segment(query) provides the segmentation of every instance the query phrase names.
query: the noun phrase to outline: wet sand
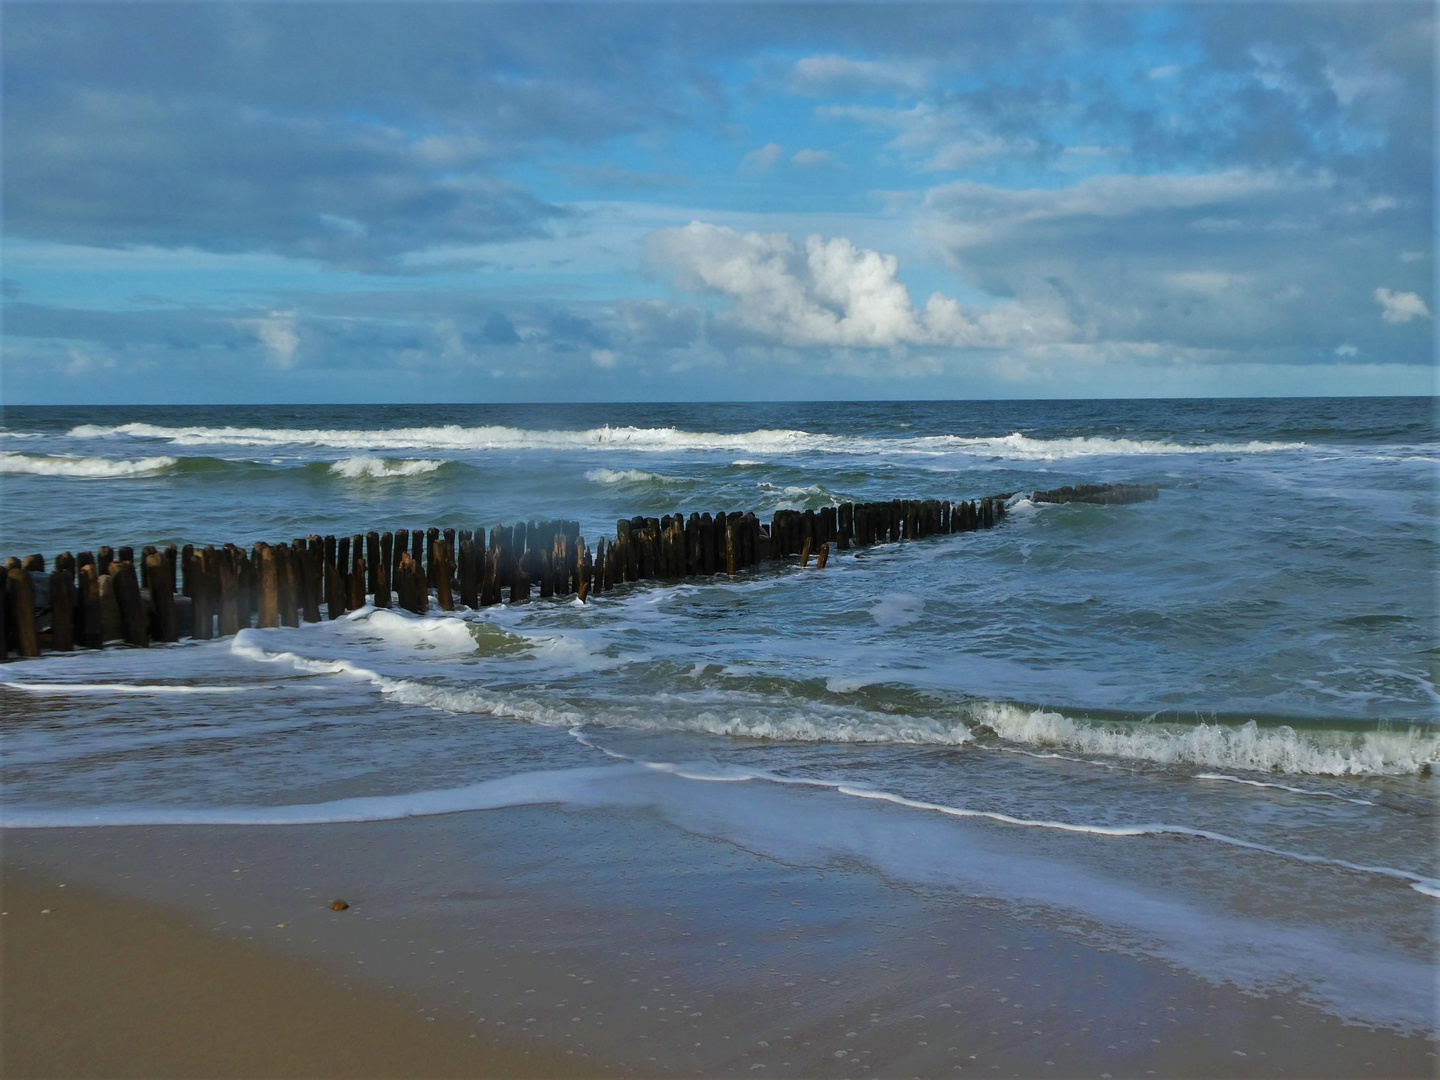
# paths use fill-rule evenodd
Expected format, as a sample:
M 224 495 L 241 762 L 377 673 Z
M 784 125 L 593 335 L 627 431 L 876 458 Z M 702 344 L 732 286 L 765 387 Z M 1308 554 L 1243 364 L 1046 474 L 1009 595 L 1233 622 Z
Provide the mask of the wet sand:
M 1082 931 L 990 901 L 900 887 L 857 865 L 790 865 L 675 829 L 644 813 L 526 807 L 359 825 L 9 830 L 3 834 L 6 896 L 4 1075 L 653 1075 L 956 1076 L 1434 1076 L 1436 1045 L 1423 1038 L 1345 1024 L 1289 994 L 1253 995 L 1208 983 L 1152 959 L 1093 945 Z M 130 1026 L 91 1025 L 82 1018 L 123 1014 Z M 164 1055 L 142 1069 L 138 1049 Z M 328 909 L 334 896 L 352 903 L 345 913 Z M 220 998 L 235 989 L 243 1010 Z M 82 923 L 78 936 L 54 929 Z
M 500 1046 L 480 1037 L 456 1017 L 434 1015 L 407 995 L 340 978 L 278 952 L 192 927 L 178 913 L 13 868 L 6 863 L 0 882 L 0 976 L 0 1073 L 7 1077 L 247 1077 L 581 1076 L 585 1071 L 541 1053 Z

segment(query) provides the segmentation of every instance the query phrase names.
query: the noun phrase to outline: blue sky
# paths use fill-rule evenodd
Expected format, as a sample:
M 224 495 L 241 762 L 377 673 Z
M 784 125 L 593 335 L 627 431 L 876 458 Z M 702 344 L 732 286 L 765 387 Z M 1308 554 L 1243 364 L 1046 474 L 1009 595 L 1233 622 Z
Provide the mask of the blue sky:
M 9 3 L 4 6 L 3 399 L 5 403 L 630 400 L 1433 393 L 1435 366 L 1435 9 L 1430 3 L 1276 4 L 448 4 Z

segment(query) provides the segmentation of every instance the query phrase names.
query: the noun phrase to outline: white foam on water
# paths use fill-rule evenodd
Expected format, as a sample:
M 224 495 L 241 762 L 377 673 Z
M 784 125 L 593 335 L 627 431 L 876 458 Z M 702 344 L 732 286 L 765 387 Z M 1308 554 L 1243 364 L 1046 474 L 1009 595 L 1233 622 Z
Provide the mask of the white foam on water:
M 583 477 L 588 481 L 604 484 L 637 483 L 655 483 L 666 482 L 668 478 L 659 474 L 637 469 L 616 470 L 607 468 L 599 468 L 586 471 Z
M 0 474 L 11 474 L 90 479 L 131 477 L 153 474 L 175 466 L 177 459 L 169 456 L 156 456 L 135 460 L 114 460 L 97 457 L 41 456 L 11 452 L 0 452 Z
M 920 620 L 925 607 L 924 599 L 912 594 L 896 593 L 885 597 L 867 610 L 878 625 L 884 627 L 896 627 L 914 624 Z
M 435 472 L 444 465 L 445 461 L 430 459 L 387 460 L 373 455 L 358 455 L 336 461 L 329 466 L 332 473 L 348 479 L 370 478 L 377 479 L 397 477 L 411 477 Z
M 1371 806 L 1375 805 L 1374 801 L 1348 797 L 1333 793 L 1299 788 L 1289 785 L 1264 782 L 1221 774 L 1209 773 L 1197 773 L 1195 779 L 1221 781 L 1259 788 L 1277 789 L 1290 793 L 1313 797 L 1327 798 L 1356 805 Z
M 537 430 L 498 426 L 463 427 L 458 425 L 368 429 L 296 429 L 286 428 L 182 426 L 131 423 L 113 426 L 81 425 L 71 429 L 68 436 L 79 439 L 133 438 L 167 441 L 177 445 L 216 445 L 262 447 L 301 446 L 379 451 L 389 449 L 424 449 L 462 451 L 507 450 L 626 450 L 638 452 L 721 451 L 771 456 L 809 452 L 869 455 L 879 453 L 926 455 L 962 454 L 987 458 L 1048 461 L 1105 456 L 1147 456 L 1185 454 L 1248 454 L 1307 449 L 1306 443 L 1253 441 L 1241 443 L 1220 442 L 1188 445 L 1164 441 L 1100 437 L 1038 439 L 1017 432 L 1004 436 L 935 435 L 891 437 L 843 436 L 792 429 L 761 429 L 740 433 L 691 432 L 671 427 L 606 426 L 581 430 Z
M 452 616 L 418 616 L 407 612 L 367 607 L 347 614 L 347 619 L 356 629 L 372 631 L 388 641 L 411 647 L 422 647 L 455 655 L 474 653 L 477 647 L 468 622 Z
M 1253 721 L 1240 726 L 1200 723 L 1188 726 L 1148 722 L 1133 724 L 1101 724 L 1077 721 L 1057 712 L 1002 703 L 979 703 L 973 707 L 974 719 L 1008 741 L 1080 752 L 1169 764 L 1299 775 L 1359 776 L 1412 775 L 1440 760 L 1440 734 L 1416 728 L 1355 733 L 1260 726 Z

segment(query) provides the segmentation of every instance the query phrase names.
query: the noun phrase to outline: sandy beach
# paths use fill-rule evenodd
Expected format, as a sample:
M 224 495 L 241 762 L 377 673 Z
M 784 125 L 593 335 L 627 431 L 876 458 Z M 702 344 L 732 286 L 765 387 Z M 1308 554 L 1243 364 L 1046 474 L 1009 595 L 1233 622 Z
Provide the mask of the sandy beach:
M 4 1075 L 385 1076 L 568 1075 L 1433 1076 L 1436 1046 L 1422 1038 L 1351 1026 L 1286 995 L 1256 996 L 1209 984 L 1152 960 L 1087 945 L 1074 929 L 1016 917 L 995 905 L 899 887 L 859 867 L 783 864 L 634 815 L 530 807 L 357 825 L 9 830 L 5 834 Z

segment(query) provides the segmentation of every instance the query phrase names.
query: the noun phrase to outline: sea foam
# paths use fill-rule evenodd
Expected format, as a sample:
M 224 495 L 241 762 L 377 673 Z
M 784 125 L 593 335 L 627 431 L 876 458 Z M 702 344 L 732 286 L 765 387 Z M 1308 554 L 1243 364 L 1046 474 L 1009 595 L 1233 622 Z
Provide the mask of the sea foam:
M 1241 725 L 1208 724 L 1182 725 L 1157 723 L 1103 724 L 1076 720 L 1057 712 L 1004 703 L 978 703 L 972 710 L 973 719 L 1004 739 L 1023 744 L 1064 749 L 1080 753 L 1147 761 L 1161 764 L 1236 769 L 1280 774 L 1346 776 L 1413 775 L 1440 760 L 1440 734 L 1413 728 L 1354 733 L 1332 730 L 1297 730 L 1288 726 L 1262 727 L 1252 721 Z
M 1047 461 L 1110 456 L 1159 456 L 1181 454 L 1251 454 L 1306 449 L 1306 443 L 1258 441 L 1185 444 L 1166 441 L 1091 436 L 1043 439 L 1016 432 L 1003 436 L 936 435 L 887 437 L 838 435 L 794 429 L 760 429 L 737 433 L 695 432 L 669 427 L 606 426 L 579 430 L 527 429 L 496 425 L 472 427 L 453 425 L 423 427 L 360 429 L 302 429 L 225 426 L 177 426 L 133 423 L 113 426 L 81 425 L 71 429 L 68 436 L 78 439 L 131 438 L 166 441 L 176 445 L 337 448 L 367 451 L 402 450 L 482 451 L 491 450 L 629 451 L 646 453 L 725 452 L 770 456 L 802 453 L 946 455 L 950 454 L 1033 461 Z
M 348 479 L 371 478 L 376 479 L 398 477 L 411 477 L 432 473 L 441 468 L 446 462 L 430 459 L 387 460 L 373 455 L 357 455 L 336 461 L 330 465 L 330 471 L 337 475 Z
M 136 460 L 114 460 L 97 457 L 42 456 L 11 452 L 0 452 L 0 474 L 12 474 L 75 478 L 119 478 L 155 474 L 176 465 L 176 458 L 168 456 L 154 456 Z

